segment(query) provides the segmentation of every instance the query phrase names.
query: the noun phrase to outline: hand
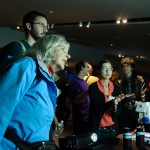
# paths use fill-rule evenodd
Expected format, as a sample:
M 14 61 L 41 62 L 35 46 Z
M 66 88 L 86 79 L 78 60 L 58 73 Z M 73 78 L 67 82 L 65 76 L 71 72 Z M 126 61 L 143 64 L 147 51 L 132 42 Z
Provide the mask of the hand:
M 135 94 L 133 93 L 129 94 L 125 94 L 127 95 L 122 94 L 118 96 L 115 97 L 114 102 L 114 108 L 116 112 L 117 108 L 118 102 L 122 101 L 124 98 L 129 97 L 135 96 Z
M 119 102 L 125 98 L 124 94 L 122 94 L 120 95 L 115 97 L 114 102 L 114 110 L 116 113 L 117 109 L 118 103 Z
M 62 132 L 64 130 L 64 126 L 63 122 L 58 123 L 60 122 L 58 122 L 57 126 L 55 123 L 55 136 L 59 136 Z
M 114 112 L 118 111 L 117 110 L 118 103 L 114 103 Z
M 125 94 L 127 95 L 122 94 L 118 96 L 116 96 L 115 100 L 114 98 L 114 103 L 118 103 L 119 102 L 125 98 L 131 97 L 136 95 L 133 93 L 130 94 Z
M 125 98 L 125 95 L 123 94 L 120 95 L 115 97 L 117 98 L 114 99 L 114 102 L 117 106 L 118 102 L 119 102 Z

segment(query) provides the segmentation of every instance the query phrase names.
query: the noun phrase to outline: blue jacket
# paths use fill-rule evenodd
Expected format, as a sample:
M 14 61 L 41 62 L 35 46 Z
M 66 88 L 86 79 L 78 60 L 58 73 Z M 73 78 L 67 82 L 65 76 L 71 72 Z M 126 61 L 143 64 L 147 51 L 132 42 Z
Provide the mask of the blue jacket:
M 14 144 L 3 137 L 7 127 L 12 129 L 16 133 L 18 134 L 21 139 L 26 141 L 33 142 L 49 140 L 49 131 L 54 117 L 56 104 L 57 94 L 58 96 L 58 90 L 51 76 L 48 72 L 47 68 L 43 62 L 37 62 L 30 57 L 23 57 L 14 62 L 6 69 L 0 74 L 0 132 L 0 150 L 12 149 L 16 149 L 16 146 Z

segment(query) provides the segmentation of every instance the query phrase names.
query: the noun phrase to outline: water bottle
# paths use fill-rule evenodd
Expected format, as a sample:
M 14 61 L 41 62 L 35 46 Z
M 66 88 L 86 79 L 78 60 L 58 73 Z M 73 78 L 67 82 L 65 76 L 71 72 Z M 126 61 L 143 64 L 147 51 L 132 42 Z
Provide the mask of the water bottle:
M 123 139 L 123 147 L 127 149 L 132 149 L 132 133 L 130 129 L 131 128 L 126 127 L 124 128 Z
M 61 133 L 64 128 L 64 121 L 62 119 L 60 123 L 58 123 L 58 125 L 55 131 L 55 136 L 57 136 Z
M 142 148 L 140 147 L 144 147 L 144 132 L 142 127 L 138 127 L 136 133 L 136 146 Z

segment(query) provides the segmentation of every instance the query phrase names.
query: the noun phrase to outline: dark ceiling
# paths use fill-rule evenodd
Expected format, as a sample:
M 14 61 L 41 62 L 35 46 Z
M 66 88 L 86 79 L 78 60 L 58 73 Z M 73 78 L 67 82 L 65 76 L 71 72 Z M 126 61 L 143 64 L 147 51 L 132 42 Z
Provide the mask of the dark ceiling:
M 36 10 L 42 12 L 47 15 L 50 24 L 54 24 L 54 28 L 50 30 L 50 33 L 59 33 L 65 35 L 69 41 L 98 48 L 105 51 L 106 54 L 110 54 L 115 55 L 120 54 L 131 57 L 142 56 L 146 58 L 143 60 L 149 60 L 150 56 L 150 0 L 32 0 L 28 1 L 22 0 L 0 0 L 0 26 L 3 27 L 7 26 L 14 27 L 21 24 L 22 18 L 26 12 L 32 10 Z M 116 19 L 125 19 L 125 18 L 130 20 L 127 24 L 121 24 L 117 25 L 115 22 Z M 84 25 L 81 29 L 78 25 L 79 22 L 84 22 L 84 24 L 91 22 L 90 28 L 86 28 Z M 49 11 L 53 11 L 55 13 L 50 13 Z

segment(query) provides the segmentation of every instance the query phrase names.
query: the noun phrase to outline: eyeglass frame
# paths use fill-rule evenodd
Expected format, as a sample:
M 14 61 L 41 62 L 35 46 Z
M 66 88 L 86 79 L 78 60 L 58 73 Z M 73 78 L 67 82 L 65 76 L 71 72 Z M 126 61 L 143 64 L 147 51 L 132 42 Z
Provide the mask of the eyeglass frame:
M 34 22 L 31 24 L 38 24 L 43 28 L 47 28 L 48 31 L 50 27 L 48 23 L 46 27 L 45 24 L 41 22 L 34 23 Z
M 104 71 L 113 71 L 113 68 L 111 67 L 107 68 L 109 67 L 102 67 L 101 69 Z
M 90 67 L 85 65 L 86 68 L 88 68 Z

